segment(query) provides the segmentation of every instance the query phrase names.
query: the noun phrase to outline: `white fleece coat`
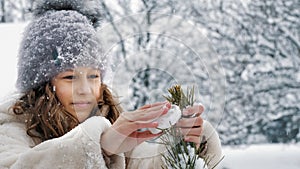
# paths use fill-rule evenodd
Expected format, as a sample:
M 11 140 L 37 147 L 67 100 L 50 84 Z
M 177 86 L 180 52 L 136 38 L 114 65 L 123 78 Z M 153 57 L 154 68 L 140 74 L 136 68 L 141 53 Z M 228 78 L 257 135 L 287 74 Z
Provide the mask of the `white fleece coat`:
M 123 154 L 110 156 L 109 165 L 106 165 L 103 156 L 100 143 L 100 138 L 102 133 L 111 126 L 110 122 L 103 117 L 91 117 L 63 136 L 61 137 L 45 141 L 37 145 L 33 141 L 26 133 L 24 121 L 17 119 L 15 115 L 7 110 L 11 103 L 10 101 L 5 104 L 2 104 L 0 108 L 0 168 L 3 169 L 7 168 L 16 169 L 54 169 L 58 168 L 65 169 L 103 169 L 107 168 L 118 169 L 152 169 L 162 168 L 161 167 L 163 163 L 160 153 L 165 149 L 162 145 L 144 142 L 130 152 L 126 153 L 126 157 L 129 157 L 126 166 L 125 162 L 125 158 Z M 217 134 L 213 128 L 208 122 L 204 122 L 204 134 L 208 140 L 208 150 L 207 155 L 214 157 L 212 162 L 209 165 L 212 166 L 221 159 L 221 148 L 220 141 Z

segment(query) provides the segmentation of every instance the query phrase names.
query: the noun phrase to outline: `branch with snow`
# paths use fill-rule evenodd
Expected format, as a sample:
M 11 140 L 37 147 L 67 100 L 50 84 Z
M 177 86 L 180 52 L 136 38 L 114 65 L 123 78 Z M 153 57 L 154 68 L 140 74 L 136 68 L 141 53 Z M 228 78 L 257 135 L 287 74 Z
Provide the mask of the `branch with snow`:
M 208 159 L 201 158 L 201 154 L 206 150 L 207 142 L 203 142 L 198 149 L 195 143 L 189 142 L 184 141 L 183 135 L 180 131 L 175 125 L 178 120 L 182 117 L 182 110 L 185 108 L 194 104 L 194 87 L 185 94 L 182 90 L 180 85 L 175 85 L 169 89 L 170 96 L 165 97 L 170 103 L 171 101 L 172 106 L 168 113 L 157 120 L 159 124 L 158 129 L 151 129 L 150 131 L 154 133 L 160 132 L 161 130 L 165 133 L 160 137 L 161 142 L 160 143 L 166 145 L 166 152 L 162 154 L 163 159 L 165 162 L 166 166 L 162 166 L 162 168 L 167 169 L 206 169 L 207 165 Z

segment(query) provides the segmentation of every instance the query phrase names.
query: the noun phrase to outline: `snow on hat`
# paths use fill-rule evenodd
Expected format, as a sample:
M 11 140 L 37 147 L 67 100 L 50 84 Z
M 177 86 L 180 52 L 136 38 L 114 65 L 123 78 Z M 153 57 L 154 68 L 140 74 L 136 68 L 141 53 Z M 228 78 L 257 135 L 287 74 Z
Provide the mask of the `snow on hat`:
M 35 17 L 25 29 L 19 51 L 18 58 L 18 75 L 16 85 L 17 89 L 24 92 L 37 87 L 42 84 L 49 81 L 57 74 L 65 70 L 80 66 L 84 66 L 93 67 L 101 70 L 103 76 L 106 60 L 103 55 L 99 39 L 96 34 L 96 30 L 95 26 L 100 19 L 101 14 L 99 1 L 95 0 L 37 0 L 35 5 L 34 12 Z

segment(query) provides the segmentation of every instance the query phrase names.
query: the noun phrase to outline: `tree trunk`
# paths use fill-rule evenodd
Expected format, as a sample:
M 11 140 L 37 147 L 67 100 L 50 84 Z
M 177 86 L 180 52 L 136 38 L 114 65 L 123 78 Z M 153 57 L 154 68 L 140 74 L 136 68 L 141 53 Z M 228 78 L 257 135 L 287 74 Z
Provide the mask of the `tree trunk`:
M 0 1 L 1 5 L 1 14 L 2 12 L 1 21 L 0 22 L 3 23 L 7 22 L 6 21 L 5 14 L 5 0 L 2 0 Z

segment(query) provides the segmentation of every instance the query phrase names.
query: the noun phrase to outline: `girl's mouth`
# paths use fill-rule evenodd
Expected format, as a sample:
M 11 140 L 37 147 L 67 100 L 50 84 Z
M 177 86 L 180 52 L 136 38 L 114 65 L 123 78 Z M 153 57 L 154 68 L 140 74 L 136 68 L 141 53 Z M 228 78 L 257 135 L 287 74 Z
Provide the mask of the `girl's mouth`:
M 79 108 L 80 109 L 90 107 L 91 103 L 89 102 L 75 102 L 71 104 L 75 107 L 73 108 Z

